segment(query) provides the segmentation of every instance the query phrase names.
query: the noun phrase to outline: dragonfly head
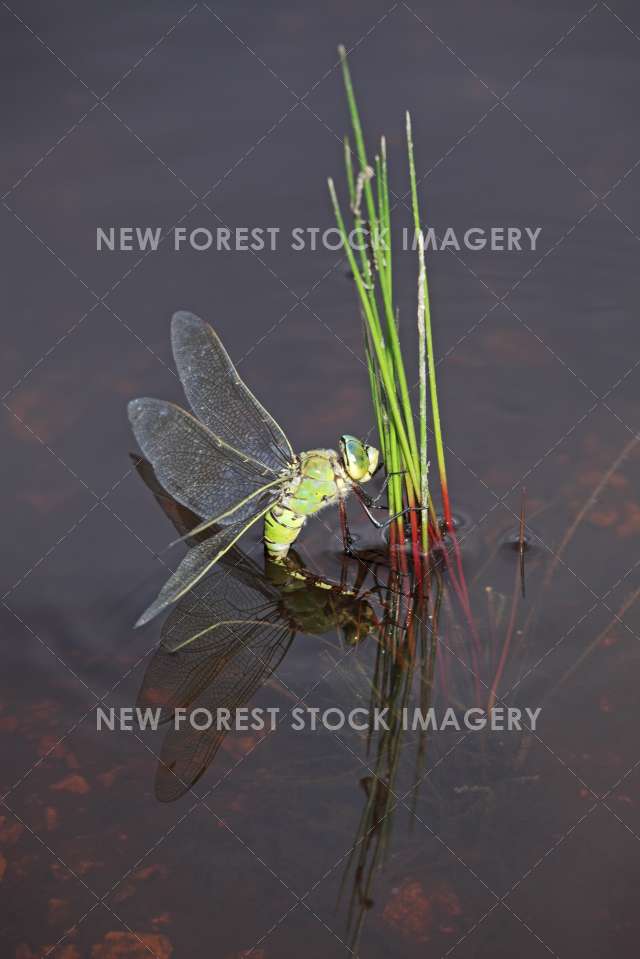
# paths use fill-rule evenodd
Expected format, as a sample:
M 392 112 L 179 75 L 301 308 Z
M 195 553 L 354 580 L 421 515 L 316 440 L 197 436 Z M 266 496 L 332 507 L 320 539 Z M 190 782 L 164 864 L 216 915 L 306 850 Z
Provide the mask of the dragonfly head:
M 340 619 L 340 625 L 345 644 L 349 646 L 357 645 L 373 633 L 380 624 L 374 610 L 366 600 L 360 598 L 356 600 L 346 609 Z
M 340 437 L 339 443 L 343 466 L 350 479 L 358 483 L 366 482 L 371 479 L 377 470 L 379 463 L 379 451 L 375 448 L 364 443 L 359 438 L 346 434 Z

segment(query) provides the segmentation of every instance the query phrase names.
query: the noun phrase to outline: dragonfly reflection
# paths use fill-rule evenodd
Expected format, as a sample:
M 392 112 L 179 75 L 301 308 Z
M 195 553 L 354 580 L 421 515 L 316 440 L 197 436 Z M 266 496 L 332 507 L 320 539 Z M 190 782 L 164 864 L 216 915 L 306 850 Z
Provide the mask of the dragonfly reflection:
M 172 721 L 179 708 L 189 713 L 202 708 L 215 718 L 221 709 L 233 712 L 248 703 L 276 670 L 297 634 L 323 635 L 337 628 L 346 644 L 357 644 L 378 627 L 378 618 L 368 596 L 325 581 L 306 570 L 294 553 L 287 567 L 266 558 L 263 567 L 238 548 L 233 546 L 205 579 L 183 597 L 162 626 L 160 646 L 147 668 L 136 706 L 160 709 L 161 721 L 169 726 L 161 750 L 155 788 L 158 800 L 171 803 L 189 791 L 211 765 L 227 731 L 214 723 L 207 729 L 196 729 L 189 721 L 175 725 Z M 177 529 L 183 534 L 196 525 L 199 519 L 167 495 L 157 482 L 150 464 L 142 460 L 136 467 Z

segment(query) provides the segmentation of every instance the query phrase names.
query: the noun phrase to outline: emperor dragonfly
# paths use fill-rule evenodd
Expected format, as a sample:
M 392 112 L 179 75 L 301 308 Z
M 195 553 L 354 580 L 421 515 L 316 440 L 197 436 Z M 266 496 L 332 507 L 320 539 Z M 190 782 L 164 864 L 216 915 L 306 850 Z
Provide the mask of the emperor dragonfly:
M 341 436 L 338 450 L 317 449 L 295 454 L 283 431 L 243 382 L 213 328 L 195 315 L 181 310 L 172 317 L 171 331 L 173 355 L 184 391 L 194 416 L 171 402 L 147 398 L 130 401 L 127 412 L 139 446 L 152 465 L 159 482 L 169 494 L 204 520 L 193 534 L 215 526 L 214 534 L 191 548 L 136 625 L 143 625 L 190 590 L 251 526 L 263 518 L 265 548 L 269 558 L 282 562 L 308 517 L 334 502 L 339 506 L 346 547 L 349 543 L 343 502 L 353 489 L 363 498 L 359 485 L 371 479 L 379 465 L 379 450 L 350 435 Z

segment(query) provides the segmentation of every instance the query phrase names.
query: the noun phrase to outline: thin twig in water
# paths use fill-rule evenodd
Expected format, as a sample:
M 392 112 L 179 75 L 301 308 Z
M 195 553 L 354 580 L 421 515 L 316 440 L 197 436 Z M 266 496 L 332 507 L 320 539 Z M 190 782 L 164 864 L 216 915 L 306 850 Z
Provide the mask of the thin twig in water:
M 526 547 L 525 536 L 525 516 L 526 494 L 526 489 L 523 487 L 522 491 L 520 517 L 518 549 L 519 550 L 520 570 L 521 585 L 522 597 L 525 598 L 525 551 Z

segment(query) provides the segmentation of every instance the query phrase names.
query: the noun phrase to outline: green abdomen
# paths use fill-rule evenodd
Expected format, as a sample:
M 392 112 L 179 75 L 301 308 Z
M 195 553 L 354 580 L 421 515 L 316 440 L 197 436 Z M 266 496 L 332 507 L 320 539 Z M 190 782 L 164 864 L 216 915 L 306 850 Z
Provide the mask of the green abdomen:
M 265 517 L 264 540 L 268 554 L 273 558 L 281 558 L 285 556 L 291 544 L 296 540 L 307 516 L 312 515 L 337 496 L 337 489 L 334 469 L 329 452 L 321 451 L 300 454 L 300 469 L 299 480 L 290 494 L 272 508 Z

